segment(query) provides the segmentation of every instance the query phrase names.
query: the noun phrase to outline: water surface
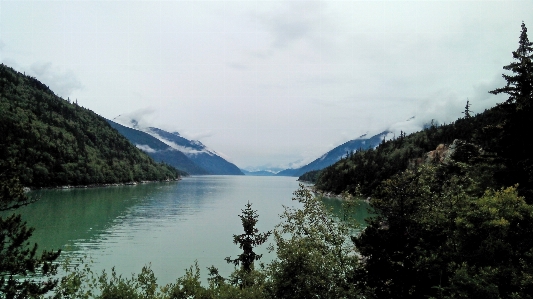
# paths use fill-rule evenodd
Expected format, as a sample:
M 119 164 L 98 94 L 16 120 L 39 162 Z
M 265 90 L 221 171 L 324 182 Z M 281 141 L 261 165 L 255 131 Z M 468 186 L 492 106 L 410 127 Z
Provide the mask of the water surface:
M 195 176 L 177 182 L 85 189 L 51 190 L 32 192 L 31 196 L 40 196 L 39 201 L 18 210 L 29 225 L 36 228 L 32 241 L 38 243 L 41 249 L 59 249 L 63 251 L 62 258 L 88 255 L 94 261 L 93 268 L 98 271 L 115 267 L 118 273 L 128 276 L 132 273 L 139 273 L 142 267 L 149 264 L 162 284 L 173 282 L 184 274 L 184 270 L 198 260 L 204 278 L 207 272 L 205 268 L 212 265 L 217 266 L 224 277 L 234 269 L 224 261 L 224 257 L 240 255 L 240 249 L 232 243 L 233 235 L 243 232 L 239 216 L 246 203 L 250 202 L 259 215 L 258 230 L 262 232 L 273 229 L 280 221 L 279 214 L 283 213 L 283 206 L 299 206 L 297 202 L 291 200 L 293 192 L 298 189 L 298 182 L 292 177 L 214 176 Z M 263 260 L 267 262 L 274 257 L 263 247 L 257 251 L 265 254 Z M 332 205 L 339 204 L 332 201 Z

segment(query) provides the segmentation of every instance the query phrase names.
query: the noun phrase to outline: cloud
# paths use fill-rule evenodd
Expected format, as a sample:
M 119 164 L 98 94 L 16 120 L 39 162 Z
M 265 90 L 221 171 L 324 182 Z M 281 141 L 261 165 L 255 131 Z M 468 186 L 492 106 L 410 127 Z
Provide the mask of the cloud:
M 243 64 L 239 63 L 228 63 L 228 67 L 229 67 L 236 70 L 248 70 L 249 68 L 249 67 Z
M 199 140 L 208 138 L 214 136 L 215 134 L 212 130 L 209 130 L 205 131 L 196 133 L 192 133 L 189 131 L 184 131 L 181 135 L 186 138 L 190 140 Z
M 83 88 L 83 86 L 76 76 L 73 71 L 69 70 L 65 71 L 53 66 L 49 61 L 45 63 L 36 63 L 32 64 L 30 68 L 29 73 L 34 76 L 40 81 L 47 85 L 58 95 L 65 98 L 71 95 L 75 90 L 79 90 Z
M 125 113 L 117 116 L 112 120 L 125 126 L 126 126 L 138 129 L 142 129 L 147 128 L 153 125 L 153 121 L 154 115 L 156 111 L 153 107 L 146 107 L 131 112 Z
M 152 153 L 158 152 L 156 150 L 151 148 L 151 147 L 147 145 L 135 144 L 136 147 L 145 152 Z
M 489 93 L 489 91 L 505 86 L 506 82 L 500 74 L 494 76 L 492 80 L 488 81 L 483 81 L 473 85 L 474 92 L 472 97 L 468 99 L 472 105 L 472 109 L 475 113 L 479 113 L 483 112 L 483 110 L 491 107 L 498 103 L 504 102 L 507 98 L 507 95 L 503 94 L 495 95 Z
M 267 57 L 271 55 L 274 50 L 282 50 L 288 48 L 295 43 L 304 40 L 317 44 L 316 41 L 320 39 L 320 28 L 327 25 L 325 19 L 320 17 L 326 3 L 320 2 L 300 2 L 290 1 L 287 6 L 279 7 L 275 7 L 276 12 L 270 11 L 257 16 L 257 18 L 272 36 L 271 49 L 264 52 L 257 53 L 257 57 Z

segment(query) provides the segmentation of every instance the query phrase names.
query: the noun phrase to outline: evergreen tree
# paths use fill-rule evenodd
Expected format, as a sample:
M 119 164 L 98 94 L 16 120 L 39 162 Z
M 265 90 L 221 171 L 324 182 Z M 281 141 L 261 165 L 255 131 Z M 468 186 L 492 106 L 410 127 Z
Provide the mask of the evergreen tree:
M 515 61 L 503 67 L 504 69 L 513 72 L 509 75 L 503 74 L 503 78 L 507 81 L 507 85 L 489 92 L 495 94 L 505 93 L 509 95 L 508 101 L 499 106 L 505 116 L 496 127 L 500 127 L 497 147 L 489 150 L 496 152 L 499 156 L 504 158 L 507 169 L 501 173 L 495 174 L 502 186 L 507 186 L 519 183 L 519 193 L 529 201 L 533 199 L 533 161 L 530 157 L 527 136 L 523 133 L 531 124 L 532 107 L 531 103 L 533 96 L 533 44 L 528 39 L 526 25 L 522 23 L 522 29 L 519 40 L 519 46 L 517 50 L 512 53 Z M 494 134 L 492 131 L 488 134 Z M 495 138 L 491 136 L 487 138 Z
M 25 222 L 23 222 L 20 215 L 13 215 L 5 218 L 0 215 L 0 298 L 28 298 L 42 295 L 53 289 L 57 285 L 57 281 L 50 276 L 56 273 L 57 266 L 52 263 L 59 257 L 60 251 L 54 252 L 49 252 L 45 251 L 37 258 L 37 243 L 30 247 L 28 240 L 31 236 L 34 229 L 27 227 Z M 26 196 L 21 184 L 15 179 L 8 176 L 9 171 L 4 168 L 0 174 L 0 211 L 9 211 L 33 201 Z
M 461 113 L 463 113 L 465 117 L 466 118 L 470 118 L 471 116 L 472 111 L 470 109 L 471 103 L 470 105 L 469 101 L 468 99 L 465 107 L 465 111 Z
M 509 99 L 505 103 L 515 104 L 518 110 L 530 107 L 533 94 L 533 63 L 532 59 L 533 49 L 533 43 L 530 42 L 527 35 L 527 29 L 523 21 L 521 26 L 522 30 L 520 36 L 518 49 L 512 53 L 515 61 L 503 67 L 506 70 L 511 71 L 515 74 L 511 75 L 502 74 L 502 76 L 507 82 L 507 86 L 490 91 L 490 93 L 495 94 L 505 93 L 509 95 Z
M 271 233 L 271 231 L 264 233 L 259 233 L 258 229 L 255 226 L 258 221 L 257 211 L 251 209 L 251 205 L 248 201 L 245 208 L 239 216 L 241 218 L 244 234 L 233 236 L 234 240 L 233 239 L 234 244 L 238 244 L 239 248 L 243 249 L 243 253 L 239 255 L 235 260 L 228 256 L 225 260 L 229 263 L 233 263 L 237 266 L 240 265 L 245 272 L 251 272 L 254 261 L 259 260 L 262 256 L 261 254 L 257 254 L 253 251 L 254 247 L 261 245 L 266 242 Z

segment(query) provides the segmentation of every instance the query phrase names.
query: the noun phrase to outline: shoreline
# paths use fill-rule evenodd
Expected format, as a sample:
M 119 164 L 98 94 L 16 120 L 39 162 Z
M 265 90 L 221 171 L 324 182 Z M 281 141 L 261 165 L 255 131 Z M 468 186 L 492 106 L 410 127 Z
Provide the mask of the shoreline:
M 183 179 L 180 177 L 175 179 L 160 180 L 162 181 L 157 180 L 151 181 L 145 180 L 137 182 L 135 181 L 126 182 L 118 183 L 105 183 L 99 184 L 77 185 L 67 185 L 51 187 L 42 187 L 36 188 L 28 187 L 24 187 L 24 191 L 27 192 L 41 190 L 58 190 L 79 189 L 100 188 L 120 186 L 135 186 L 141 184 L 157 183 L 172 182 L 177 182 Z
M 305 186 L 305 188 L 309 189 L 315 196 L 319 196 L 328 198 L 335 199 L 343 201 L 346 200 L 342 195 L 343 194 L 336 194 L 332 192 L 327 192 L 317 189 L 316 189 L 314 185 L 310 186 Z M 367 203 L 371 203 L 370 202 L 371 197 L 364 198 L 361 198 L 351 197 L 358 200 L 361 200 Z

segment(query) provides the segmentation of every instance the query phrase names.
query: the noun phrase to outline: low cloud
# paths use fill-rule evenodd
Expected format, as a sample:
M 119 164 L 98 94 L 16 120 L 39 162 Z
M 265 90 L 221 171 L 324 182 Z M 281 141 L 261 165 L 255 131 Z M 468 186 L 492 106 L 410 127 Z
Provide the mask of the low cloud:
M 136 144 L 135 146 L 141 150 L 148 153 L 153 153 L 157 152 L 156 150 L 151 148 L 150 146 L 146 145 Z
M 62 70 L 59 68 L 54 66 L 49 62 L 44 63 L 36 63 L 32 64 L 30 68 L 29 73 L 34 76 L 40 81 L 47 85 L 58 95 L 65 98 L 71 95 L 75 90 L 79 90 L 83 88 L 83 86 L 74 73 L 70 70 Z
M 215 134 L 212 130 L 209 130 L 205 131 L 196 133 L 192 133 L 187 131 L 185 131 L 182 133 L 179 134 L 190 140 L 199 140 L 208 138 L 214 136 Z
M 112 120 L 116 122 L 126 126 L 131 127 L 138 129 L 142 129 L 147 128 L 151 126 L 154 126 L 153 121 L 154 116 L 155 112 L 155 109 L 151 107 L 147 107 L 119 115 Z
M 506 81 L 503 79 L 501 74 L 497 74 L 499 75 L 494 76 L 492 80 L 488 81 L 484 81 L 473 85 L 474 93 L 470 99 L 471 109 L 474 113 L 480 113 L 484 110 L 494 106 L 496 103 L 500 103 L 506 101 L 508 96 L 504 94 L 494 95 L 488 92 L 500 88 L 506 86 Z

